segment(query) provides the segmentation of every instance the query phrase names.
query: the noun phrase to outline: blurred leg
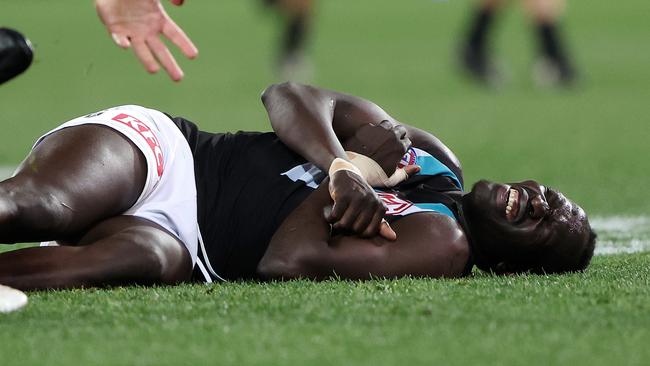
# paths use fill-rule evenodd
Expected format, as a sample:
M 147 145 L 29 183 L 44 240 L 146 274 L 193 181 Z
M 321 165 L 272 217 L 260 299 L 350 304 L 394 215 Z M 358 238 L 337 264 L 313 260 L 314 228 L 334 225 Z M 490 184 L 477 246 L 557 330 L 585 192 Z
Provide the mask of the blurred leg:
M 286 19 L 286 25 L 280 47 L 280 52 L 278 65 L 283 79 L 301 79 L 308 78 L 308 72 L 305 57 L 305 49 L 309 36 L 313 12 L 313 0 L 277 0 L 273 2 L 277 7 L 280 12 Z
M 558 28 L 559 17 L 562 15 L 565 5 L 564 0 L 526 0 L 524 3 L 528 14 L 533 19 L 536 28 L 539 45 L 540 59 L 536 65 L 535 76 L 539 83 L 569 85 L 575 80 L 575 72 L 569 57 L 563 44 Z
M 16 175 L 0 183 L 0 243 L 28 242 L 58 239 L 73 241 L 83 234 L 86 229 L 99 221 L 122 213 L 134 204 L 143 189 L 147 170 L 144 156 L 135 145 L 119 133 L 105 126 L 93 125 L 84 125 L 63 129 L 48 136 L 30 153 L 20 166 Z
M 278 4 L 280 6 L 281 10 L 288 18 L 287 27 L 282 46 L 284 54 L 290 54 L 303 51 L 308 34 L 311 19 L 312 9 L 312 0 L 280 0 Z
M 563 13 L 565 8 L 565 0 L 525 0 L 524 5 L 526 12 L 538 23 L 555 23 Z
M 496 72 L 490 62 L 488 52 L 488 37 L 491 30 L 496 12 L 502 8 L 504 1 L 500 0 L 480 0 L 477 7 L 472 16 L 465 38 L 462 43 L 461 56 L 461 63 L 466 72 L 472 77 L 481 82 L 489 83 L 497 77 Z

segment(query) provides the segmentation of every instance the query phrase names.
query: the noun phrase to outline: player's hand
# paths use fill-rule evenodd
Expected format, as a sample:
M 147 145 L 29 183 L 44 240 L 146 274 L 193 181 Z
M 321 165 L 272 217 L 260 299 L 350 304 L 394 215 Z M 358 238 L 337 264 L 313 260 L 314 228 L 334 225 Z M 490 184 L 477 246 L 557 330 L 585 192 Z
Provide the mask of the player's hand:
M 411 145 L 411 141 L 407 136 L 406 130 L 402 125 L 398 125 L 386 120 L 376 124 L 368 124 L 361 127 L 356 131 L 354 136 L 348 139 L 343 145 L 346 150 L 355 152 L 366 156 L 377 162 L 389 177 L 393 175 L 399 162 Z
M 383 219 L 386 209 L 381 200 L 369 184 L 358 174 L 348 170 L 338 170 L 330 175 L 329 188 L 334 204 L 330 212 L 326 215 L 326 219 L 331 223 L 334 230 L 339 231 L 346 231 L 362 237 L 373 237 L 379 234 L 389 240 L 395 240 L 397 235 Z
M 161 35 L 167 38 L 180 49 L 185 56 L 191 59 L 198 55 L 198 50 L 181 28 L 168 16 L 159 0 L 95 0 L 96 9 L 100 19 L 104 23 L 116 44 L 123 48 L 132 48 L 135 54 L 148 72 L 156 74 L 161 64 L 173 81 L 180 81 L 183 77 L 183 72 L 167 47 L 160 38 Z M 181 5 L 184 0 L 170 0 L 175 5 Z

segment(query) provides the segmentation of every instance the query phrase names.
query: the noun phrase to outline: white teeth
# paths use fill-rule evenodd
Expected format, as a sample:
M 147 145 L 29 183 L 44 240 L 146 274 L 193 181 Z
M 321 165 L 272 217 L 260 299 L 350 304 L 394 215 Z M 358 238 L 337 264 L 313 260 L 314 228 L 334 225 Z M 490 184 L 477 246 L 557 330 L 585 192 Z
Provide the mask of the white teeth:
M 505 212 L 506 210 L 506 215 L 509 215 L 513 209 L 517 200 L 519 195 L 518 191 L 514 189 L 510 189 L 506 207 Z

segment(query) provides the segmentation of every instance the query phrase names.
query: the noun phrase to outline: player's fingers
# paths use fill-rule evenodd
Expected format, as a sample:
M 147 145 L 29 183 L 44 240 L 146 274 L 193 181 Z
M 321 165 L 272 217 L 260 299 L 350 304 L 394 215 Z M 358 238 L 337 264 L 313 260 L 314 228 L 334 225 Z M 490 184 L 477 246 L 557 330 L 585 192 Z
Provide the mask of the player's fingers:
M 179 26 L 172 20 L 169 18 L 163 27 L 162 32 L 165 37 L 166 37 L 182 51 L 185 56 L 191 59 L 195 58 L 198 54 L 198 50 L 191 40 Z
M 334 229 L 340 230 L 341 229 L 350 230 L 357 233 L 354 229 L 354 224 L 360 212 L 359 206 L 355 202 L 351 202 L 345 211 L 340 219 L 333 224 Z
M 397 235 L 388 223 L 387 221 L 383 220 L 382 221 L 379 233 L 380 235 L 381 236 L 388 240 L 393 241 L 397 239 Z
M 421 167 L 418 165 L 407 165 L 409 166 L 405 166 L 404 169 L 406 173 L 409 177 L 414 175 L 420 172 L 421 171 Z
M 111 36 L 113 40 L 119 47 L 124 48 L 129 48 L 131 45 L 131 43 L 128 37 L 128 36 L 115 33 L 111 33 Z
M 166 71 L 172 80 L 176 81 L 180 81 L 183 77 L 183 72 L 169 50 L 161 40 L 156 37 L 154 37 L 147 40 L 146 42 L 150 49 L 153 53 L 155 57 L 158 61 L 163 67 Z
M 405 169 L 401 168 L 397 168 L 391 177 L 388 178 L 383 181 L 383 185 L 387 187 L 392 187 L 398 184 L 407 179 L 408 179 L 408 175 Z
M 363 237 L 372 237 L 376 236 L 379 232 L 382 222 L 385 212 L 384 210 L 380 210 L 376 212 L 375 213 L 371 221 L 368 225 L 366 229 L 362 234 Z
M 406 180 L 411 176 L 418 173 L 421 168 L 416 165 L 408 166 L 401 168 L 396 169 L 392 176 L 387 179 L 382 184 L 387 187 L 392 187 Z
M 155 73 L 159 70 L 159 66 L 157 62 L 146 43 L 144 40 L 132 40 L 132 47 L 137 57 L 149 73 Z
M 365 233 L 369 228 L 374 216 L 375 211 L 367 210 L 363 210 L 357 214 L 355 219 L 352 225 L 352 231 L 356 233 L 361 236 L 366 236 Z
M 334 201 L 334 203 L 332 209 L 328 218 L 329 223 L 335 223 L 339 221 L 343 216 L 347 209 L 348 209 L 349 202 L 350 201 L 341 199 L 341 200 Z

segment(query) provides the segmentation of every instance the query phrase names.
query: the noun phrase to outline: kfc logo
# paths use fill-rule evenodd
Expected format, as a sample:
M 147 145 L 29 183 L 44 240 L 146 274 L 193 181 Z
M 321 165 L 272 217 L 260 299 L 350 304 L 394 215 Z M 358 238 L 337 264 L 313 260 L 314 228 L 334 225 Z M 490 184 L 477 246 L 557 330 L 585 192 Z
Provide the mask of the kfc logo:
M 119 122 L 129 127 L 138 133 L 145 140 L 152 151 L 156 159 L 157 171 L 158 176 L 161 176 L 163 172 L 163 164 L 164 162 L 162 150 L 158 140 L 150 128 L 138 119 L 132 116 L 122 113 L 112 118 L 112 120 Z
M 386 207 L 387 208 L 386 215 L 399 215 L 413 206 L 413 203 L 403 199 L 399 198 L 396 194 L 392 193 L 380 192 L 376 192 Z

